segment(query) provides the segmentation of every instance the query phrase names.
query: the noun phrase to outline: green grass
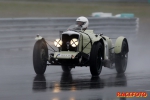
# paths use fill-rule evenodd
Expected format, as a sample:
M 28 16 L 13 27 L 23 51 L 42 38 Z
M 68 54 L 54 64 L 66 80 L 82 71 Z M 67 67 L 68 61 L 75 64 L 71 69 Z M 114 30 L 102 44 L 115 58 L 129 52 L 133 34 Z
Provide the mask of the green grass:
M 89 3 L 64 3 L 40 2 L 14 2 L 8 1 L 10 2 L 0 2 L 0 18 L 4 18 L 9 17 L 7 18 L 20 17 L 77 17 L 82 15 L 85 16 L 90 16 L 92 12 L 109 12 L 113 13 L 113 15 L 121 13 L 134 13 L 136 17 L 145 18 L 149 18 L 150 16 L 150 4 L 144 3 L 111 3 L 107 2 Z

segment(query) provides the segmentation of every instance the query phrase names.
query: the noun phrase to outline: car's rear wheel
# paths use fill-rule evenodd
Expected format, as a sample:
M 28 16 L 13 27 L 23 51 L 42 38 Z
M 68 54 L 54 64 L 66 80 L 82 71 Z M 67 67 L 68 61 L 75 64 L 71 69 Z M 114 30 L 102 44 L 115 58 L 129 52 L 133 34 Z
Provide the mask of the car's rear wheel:
M 68 73 L 71 71 L 72 67 L 67 65 L 61 65 L 63 72 Z
M 34 69 L 36 74 L 40 74 L 40 75 L 44 74 L 47 66 L 48 53 L 48 49 L 46 44 L 44 40 L 39 40 L 35 43 L 33 51 L 33 63 Z
M 117 73 L 124 73 L 126 71 L 128 59 L 128 54 L 127 50 L 128 46 L 125 40 L 124 42 L 123 40 L 122 45 L 121 53 L 117 54 L 115 54 L 115 66 Z
M 98 43 L 94 43 L 91 49 L 90 56 L 90 71 L 92 75 L 93 76 L 97 76 L 101 73 L 102 67 L 102 53 L 103 49 L 102 51 L 102 46 L 100 42 L 96 42 Z

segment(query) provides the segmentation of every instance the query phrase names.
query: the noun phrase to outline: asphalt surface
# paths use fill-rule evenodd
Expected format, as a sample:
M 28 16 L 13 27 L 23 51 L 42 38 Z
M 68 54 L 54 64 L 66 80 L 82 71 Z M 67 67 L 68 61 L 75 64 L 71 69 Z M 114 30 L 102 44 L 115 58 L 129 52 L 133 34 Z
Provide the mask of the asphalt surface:
M 91 77 L 90 71 L 88 67 L 79 67 L 72 69 L 71 73 L 67 74 L 63 73 L 60 66 L 48 66 L 44 76 L 37 76 L 33 70 L 32 57 L 32 48 L 30 49 L 20 51 L 16 50 L 8 51 L 0 51 L 1 55 L 0 60 L 0 100 L 138 100 L 149 100 L 150 90 L 150 62 L 149 58 L 150 54 L 150 45 L 148 44 L 149 40 L 148 41 L 149 33 L 148 35 L 149 30 L 147 26 L 147 30 L 143 28 L 139 31 L 144 33 L 140 34 L 135 37 L 130 39 L 129 44 L 130 49 L 127 69 L 124 74 L 117 74 L 115 69 L 111 69 L 105 68 L 102 69 L 102 73 L 97 77 Z M 149 96 L 146 98 L 117 98 L 117 92 L 146 92 Z

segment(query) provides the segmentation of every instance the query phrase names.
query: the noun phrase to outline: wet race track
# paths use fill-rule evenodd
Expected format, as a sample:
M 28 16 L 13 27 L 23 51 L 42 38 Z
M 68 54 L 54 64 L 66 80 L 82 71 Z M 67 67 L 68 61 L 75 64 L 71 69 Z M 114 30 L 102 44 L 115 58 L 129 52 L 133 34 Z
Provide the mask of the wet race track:
M 102 73 L 97 77 L 91 77 L 90 71 L 88 67 L 77 67 L 70 72 L 72 73 L 67 74 L 63 73 L 60 66 L 48 66 L 44 76 L 37 76 L 34 71 L 32 61 L 32 49 L 30 49 L 19 51 L 15 50 L 11 51 L 1 51 L 0 64 L 1 68 L 0 73 L 0 100 L 138 100 L 136 99 L 145 100 L 150 100 L 150 65 L 150 59 L 149 61 L 150 51 L 149 52 L 150 46 L 146 43 L 148 38 L 146 38 L 149 31 L 145 31 L 144 36 L 139 34 L 136 38 L 129 40 L 129 47 L 130 49 L 127 69 L 125 74 L 117 74 L 115 69 L 111 69 L 105 68 L 102 69 Z M 118 92 L 146 92 L 149 96 L 146 98 L 117 98 L 116 93 Z M 140 39 L 144 39 L 144 41 Z

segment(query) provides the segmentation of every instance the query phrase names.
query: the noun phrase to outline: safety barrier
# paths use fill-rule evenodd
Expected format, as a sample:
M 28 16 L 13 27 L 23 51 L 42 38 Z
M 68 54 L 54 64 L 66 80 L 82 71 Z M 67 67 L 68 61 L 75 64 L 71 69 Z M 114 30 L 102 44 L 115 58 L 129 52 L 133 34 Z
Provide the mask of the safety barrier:
M 55 38 L 59 37 L 59 31 L 65 31 L 70 25 L 75 24 L 75 17 L 68 17 L 64 18 L 1 18 L 0 21 L 0 50 L 9 49 L 18 49 L 29 48 L 33 48 L 35 41 L 34 39 L 37 34 L 39 34 L 45 38 L 49 40 L 50 44 Z M 138 32 L 139 19 L 137 18 L 114 18 L 116 17 L 108 18 L 99 18 L 89 17 L 89 29 L 93 29 L 96 34 L 104 33 L 102 34 L 107 35 L 110 37 L 115 38 L 119 36 L 124 36 L 128 38 L 129 37 L 133 35 L 136 35 Z

